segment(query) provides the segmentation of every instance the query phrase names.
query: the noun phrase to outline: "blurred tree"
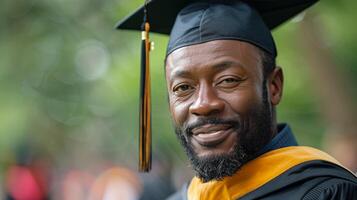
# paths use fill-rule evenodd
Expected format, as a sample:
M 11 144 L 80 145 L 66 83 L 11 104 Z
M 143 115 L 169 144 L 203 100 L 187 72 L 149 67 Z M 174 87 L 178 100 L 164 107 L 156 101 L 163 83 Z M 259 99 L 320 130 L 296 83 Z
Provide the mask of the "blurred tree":
M 322 112 L 327 127 L 325 132 L 326 144 L 325 148 L 334 156 L 339 160 L 347 167 L 354 171 L 357 171 L 357 125 L 356 121 L 357 115 L 357 108 L 355 104 L 356 100 L 351 89 L 355 89 L 355 82 L 351 79 L 350 74 L 345 74 L 343 68 L 344 63 L 340 63 L 336 62 L 332 52 L 333 46 L 327 46 L 329 42 L 324 40 L 327 37 L 321 37 L 321 34 L 327 31 L 322 22 L 317 16 L 312 15 L 301 22 L 300 37 L 301 43 L 304 49 L 306 49 L 304 56 L 309 66 L 309 72 L 314 90 L 317 94 L 321 103 L 318 105 Z

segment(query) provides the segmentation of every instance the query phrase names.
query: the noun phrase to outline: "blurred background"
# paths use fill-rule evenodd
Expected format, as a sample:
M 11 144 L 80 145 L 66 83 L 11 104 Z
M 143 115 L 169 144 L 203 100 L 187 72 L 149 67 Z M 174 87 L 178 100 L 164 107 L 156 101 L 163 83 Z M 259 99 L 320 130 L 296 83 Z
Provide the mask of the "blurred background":
M 142 4 L 143 0 L 89 0 L 85 1 L 73 0 L 5 0 L 0 3 L 0 199 L 32 200 L 47 199 L 79 200 L 86 199 L 163 199 L 191 178 L 192 173 L 182 149 L 176 140 L 169 116 L 163 69 L 163 61 L 168 37 L 152 34 L 151 38 L 155 43 L 155 50 L 151 53 L 153 124 L 153 168 L 150 174 L 137 174 L 138 146 L 138 122 L 140 47 L 140 32 L 117 31 L 113 28 L 117 21 L 125 16 Z M 330 153 L 353 171 L 357 172 L 357 55 L 357 12 L 357 2 L 352 0 L 325 0 L 276 29 L 273 33 L 278 47 L 278 65 L 282 66 L 285 74 L 285 84 L 283 100 L 277 109 L 279 122 L 289 122 L 300 144 L 320 148 Z

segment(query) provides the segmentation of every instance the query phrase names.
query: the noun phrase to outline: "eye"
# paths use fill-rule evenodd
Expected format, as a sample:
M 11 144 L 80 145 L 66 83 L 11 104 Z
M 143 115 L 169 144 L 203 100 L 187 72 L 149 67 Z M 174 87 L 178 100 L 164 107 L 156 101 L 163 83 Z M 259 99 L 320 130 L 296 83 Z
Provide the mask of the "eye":
M 194 89 L 191 85 L 187 84 L 182 84 L 178 85 L 173 88 L 173 92 L 178 95 L 186 94 L 188 92 Z
M 233 83 L 238 82 L 238 80 L 233 78 L 227 78 L 223 80 L 222 79 L 221 83 L 225 83 L 229 84 Z
M 222 79 L 218 82 L 217 86 L 219 87 L 226 88 L 232 88 L 238 85 L 241 81 L 241 79 L 234 77 L 227 77 Z

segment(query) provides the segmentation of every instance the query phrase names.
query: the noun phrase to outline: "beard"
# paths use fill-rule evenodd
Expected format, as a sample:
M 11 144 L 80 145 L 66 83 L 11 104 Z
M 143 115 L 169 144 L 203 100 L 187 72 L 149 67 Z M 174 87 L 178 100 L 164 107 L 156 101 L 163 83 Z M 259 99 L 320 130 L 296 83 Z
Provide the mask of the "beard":
M 234 175 L 244 164 L 258 156 L 257 153 L 270 141 L 273 134 L 273 130 L 272 111 L 267 99 L 267 90 L 264 83 L 263 90 L 263 98 L 262 102 L 255 105 L 245 117 L 240 116 L 230 119 L 221 119 L 214 117 L 200 117 L 195 123 L 184 126 L 183 127 L 175 126 L 175 131 L 190 161 L 192 166 L 196 173 L 196 176 L 204 182 L 207 182 L 213 180 L 221 180 L 225 177 Z M 231 126 L 237 134 L 236 141 L 232 151 L 216 155 L 203 156 L 199 157 L 193 148 L 192 141 L 192 129 L 205 125 L 206 124 L 222 124 Z

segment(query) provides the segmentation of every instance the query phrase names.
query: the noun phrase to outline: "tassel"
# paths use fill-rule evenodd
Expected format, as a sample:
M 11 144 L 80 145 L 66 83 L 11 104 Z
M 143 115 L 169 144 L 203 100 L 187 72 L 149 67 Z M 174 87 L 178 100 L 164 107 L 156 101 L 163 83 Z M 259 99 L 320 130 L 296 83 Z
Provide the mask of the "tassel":
M 147 20 L 147 12 L 145 7 L 144 20 L 142 31 L 141 64 L 141 73 L 140 104 L 140 118 L 139 153 L 139 171 L 144 172 L 149 172 L 151 169 L 152 152 L 151 141 L 152 141 L 151 134 L 151 92 L 149 60 L 150 43 L 149 38 L 149 34 L 150 26 Z

